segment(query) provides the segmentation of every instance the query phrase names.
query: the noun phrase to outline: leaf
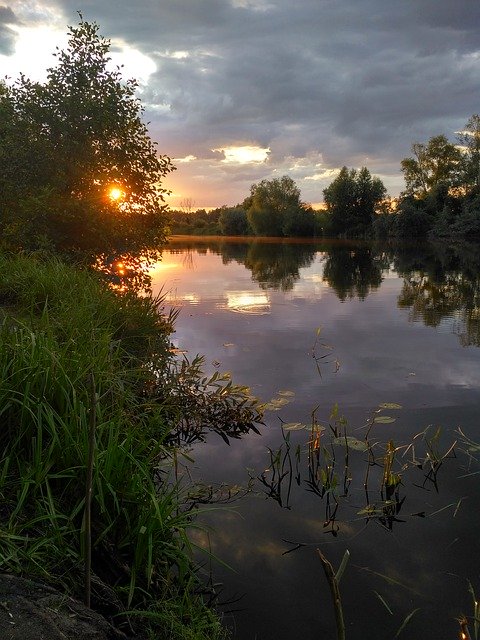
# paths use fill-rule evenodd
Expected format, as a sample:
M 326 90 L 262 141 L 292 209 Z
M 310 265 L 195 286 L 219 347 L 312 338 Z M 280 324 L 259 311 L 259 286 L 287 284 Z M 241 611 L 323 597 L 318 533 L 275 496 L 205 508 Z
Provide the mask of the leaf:
M 285 398 L 275 398 L 270 401 L 270 403 L 275 407 L 281 407 L 289 403 L 289 400 Z
M 393 612 L 390 607 L 385 600 L 378 592 L 374 591 L 374 592 L 377 597 L 385 607 L 390 614 L 393 615 Z
M 262 410 L 267 411 L 267 410 L 274 411 L 279 410 L 279 407 L 275 406 L 272 402 L 268 402 L 261 405 Z
M 280 396 L 291 397 L 295 395 L 296 394 L 292 391 L 288 390 L 281 390 L 283 391 L 279 391 L 278 394 Z
M 374 418 L 374 423 L 384 424 L 388 424 L 392 423 L 396 421 L 396 418 L 395 418 L 388 416 L 378 416 Z
M 367 443 L 351 436 L 340 436 L 342 437 L 337 437 L 332 440 L 332 443 L 335 445 L 345 446 L 345 445 L 354 450 L 361 451 L 367 451 L 368 447 Z
M 309 429 L 310 427 L 309 426 L 302 423 L 298 423 L 291 422 L 293 423 L 286 423 L 282 425 L 282 428 L 287 431 L 295 431 L 305 429 Z
M 394 640 L 396 639 L 407 625 L 416 612 L 420 610 L 419 608 L 415 608 L 411 613 L 407 615 L 394 637 Z
M 381 509 L 375 508 L 375 507 L 371 505 L 367 505 L 366 507 L 357 512 L 357 515 L 363 515 L 371 517 L 378 515 L 383 513 Z
M 401 409 L 402 407 L 403 406 L 397 403 L 382 403 L 378 405 L 378 407 L 384 409 Z
M 335 575 L 336 580 L 339 584 L 342 577 L 350 557 L 350 553 L 348 549 L 345 552 L 338 570 L 337 571 Z

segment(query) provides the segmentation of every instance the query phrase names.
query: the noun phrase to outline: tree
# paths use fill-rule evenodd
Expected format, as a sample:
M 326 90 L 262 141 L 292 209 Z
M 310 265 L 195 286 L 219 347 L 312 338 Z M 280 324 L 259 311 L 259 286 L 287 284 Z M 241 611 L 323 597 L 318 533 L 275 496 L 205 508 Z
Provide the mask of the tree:
M 367 233 L 371 228 L 376 208 L 386 196 L 386 188 L 378 177 L 372 177 L 368 169 L 364 166 L 358 171 L 344 166 L 336 178 L 323 192 L 325 203 L 331 216 L 331 228 L 333 233 L 339 235 L 357 236 Z
M 13 246 L 36 248 L 44 245 L 55 250 L 122 251 L 142 249 L 164 240 L 165 224 L 162 178 L 174 168 L 167 156 L 159 156 L 142 119 L 142 108 L 135 95 L 136 81 L 122 82 L 119 69 L 110 70 L 108 53 L 111 42 L 98 34 L 98 26 L 81 19 L 78 27 L 70 27 L 67 49 L 56 52 L 57 65 L 48 70 L 47 81 L 43 84 L 32 82 L 22 75 L 12 86 L 0 85 L 0 117 L 0 230 Z
M 315 227 L 315 216 L 314 211 L 311 206 L 302 203 L 300 207 L 288 209 L 285 215 L 282 230 L 284 236 L 305 237 L 309 237 L 314 235 Z
M 219 219 L 219 225 L 223 235 L 248 235 L 250 231 L 250 228 L 246 212 L 242 206 L 238 205 L 234 207 L 222 207 Z
M 399 206 L 395 220 L 395 225 L 394 234 L 402 238 L 421 237 L 425 237 L 432 227 L 434 223 L 434 217 L 426 209 L 424 201 L 416 199 L 412 196 L 405 196 L 402 200 Z
M 463 130 L 457 134 L 457 139 L 462 147 L 464 152 L 463 158 L 464 174 L 463 178 L 466 188 L 480 187 L 480 116 L 475 114 L 467 122 Z
M 272 236 L 303 235 L 304 225 L 296 225 L 297 219 L 304 219 L 309 214 L 305 206 L 300 200 L 300 191 L 293 179 L 288 176 L 269 180 L 264 180 L 257 184 L 252 184 L 250 197 L 244 203 L 247 208 L 247 214 L 248 220 L 256 236 Z M 311 215 L 312 221 L 311 228 L 313 234 L 313 211 Z
M 462 173 L 462 153 L 454 144 L 450 143 L 444 135 L 440 135 L 431 138 L 426 145 L 422 143 L 414 143 L 411 148 L 414 157 L 405 158 L 400 162 L 406 184 L 406 194 L 424 198 L 429 191 L 441 183 L 445 184 L 449 187 L 454 187 L 460 185 Z

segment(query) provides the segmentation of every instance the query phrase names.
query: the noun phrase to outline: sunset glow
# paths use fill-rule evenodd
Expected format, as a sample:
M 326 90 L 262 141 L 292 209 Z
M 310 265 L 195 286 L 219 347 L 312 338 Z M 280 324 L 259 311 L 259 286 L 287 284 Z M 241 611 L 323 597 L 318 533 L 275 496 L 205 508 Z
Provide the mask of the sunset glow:
M 110 188 L 108 193 L 109 197 L 112 201 L 119 201 L 123 199 L 125 195 L 124 191 L 123 191 L 118 187 L 114 187 L 116 186 Z

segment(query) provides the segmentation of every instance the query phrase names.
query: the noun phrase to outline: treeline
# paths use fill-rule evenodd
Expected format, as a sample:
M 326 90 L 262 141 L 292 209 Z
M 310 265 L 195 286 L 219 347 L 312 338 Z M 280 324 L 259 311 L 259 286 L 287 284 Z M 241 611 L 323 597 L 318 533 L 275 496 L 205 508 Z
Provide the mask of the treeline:
M 293 179 L 287 176 L 270 180 L 264 180 L 251 186 L 249 195 L 243 202 L 233 206 L 223 206 L 208 212 L 204 209 L 189 211 L 170 210 L 171 232 L 177 234 L 221 235 L 230 236 L 302 237 L 319 236 L 323 235 L 324 215 L 316 211 L 309 205 L 301 201 L 299 189 Z
M 190 212 L 175 210 L 170 212 L 171 232 L 177 234 L 226 235 L 289 237 L 363 237 L 434 238 L 438 237 L 473 238 L 480 236 L 480 116 L 473 115 L 457 135 L 456 143 L 449 142 L 445 135 L 434 136 L 426 143 L 413 143 L 411 156 L 400 161 L 406 187 L 397 199 L 390 198 L 382 181 L 366 168 L 356 169 L 343 167 L 329 186 L 323 190 L 325 209 L 317 211 L 301 200 L 299 188 L 289 175 L 251 185 L 250 194 L 243 202 L 231 207 L 224 206 L 208 212 L 203 209 Z
M 434 136 L 426 143 L 414 143 L 411 148 L 412 156 L 402 160 L 401 165 L 407 187 L 398 200 L 396 209 L 393 215 L 380 215 L 375 222 L 375 230 L 378 236 L 393 235 L 404 237 L 426 237 L 435 238 L 444 237 L 464 239 L 480 237 L 480 116 L 474 114 L 468 121 L 462 131 L 457 134 L 457 144 L 453 144 L 443 135 Z

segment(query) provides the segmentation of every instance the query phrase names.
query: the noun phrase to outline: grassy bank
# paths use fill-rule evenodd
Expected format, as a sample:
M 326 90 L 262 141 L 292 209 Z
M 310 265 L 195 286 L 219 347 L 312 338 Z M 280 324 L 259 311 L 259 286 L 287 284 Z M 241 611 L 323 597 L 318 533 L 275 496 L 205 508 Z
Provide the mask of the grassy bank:
M 190 486 L 179 483 L 176 465 L 178 446 L 212 429 L 227 437 L 248 431 L 261 417 L 247 391 L 217 377 L 209 381 L 201 375 L 200 362 L 177 362 L 171 352 L 169 336 L 173 328 L 174 315 L 158 312 L 161 301 L 129 294 L 116 294 L 93 274 L 74 269 L 58 261 L 19 256 L 0 256 L 1 335 L 0 340 L 0 495 L 0 570 L 46 581 L 89 603 L 128 633 L 142 629 L 148 638 L 222 638 L 226 635 L 217 618 L 203 603 L 197 569 L 192 562 L 188 530 L 195 525 L 196 506 Z

